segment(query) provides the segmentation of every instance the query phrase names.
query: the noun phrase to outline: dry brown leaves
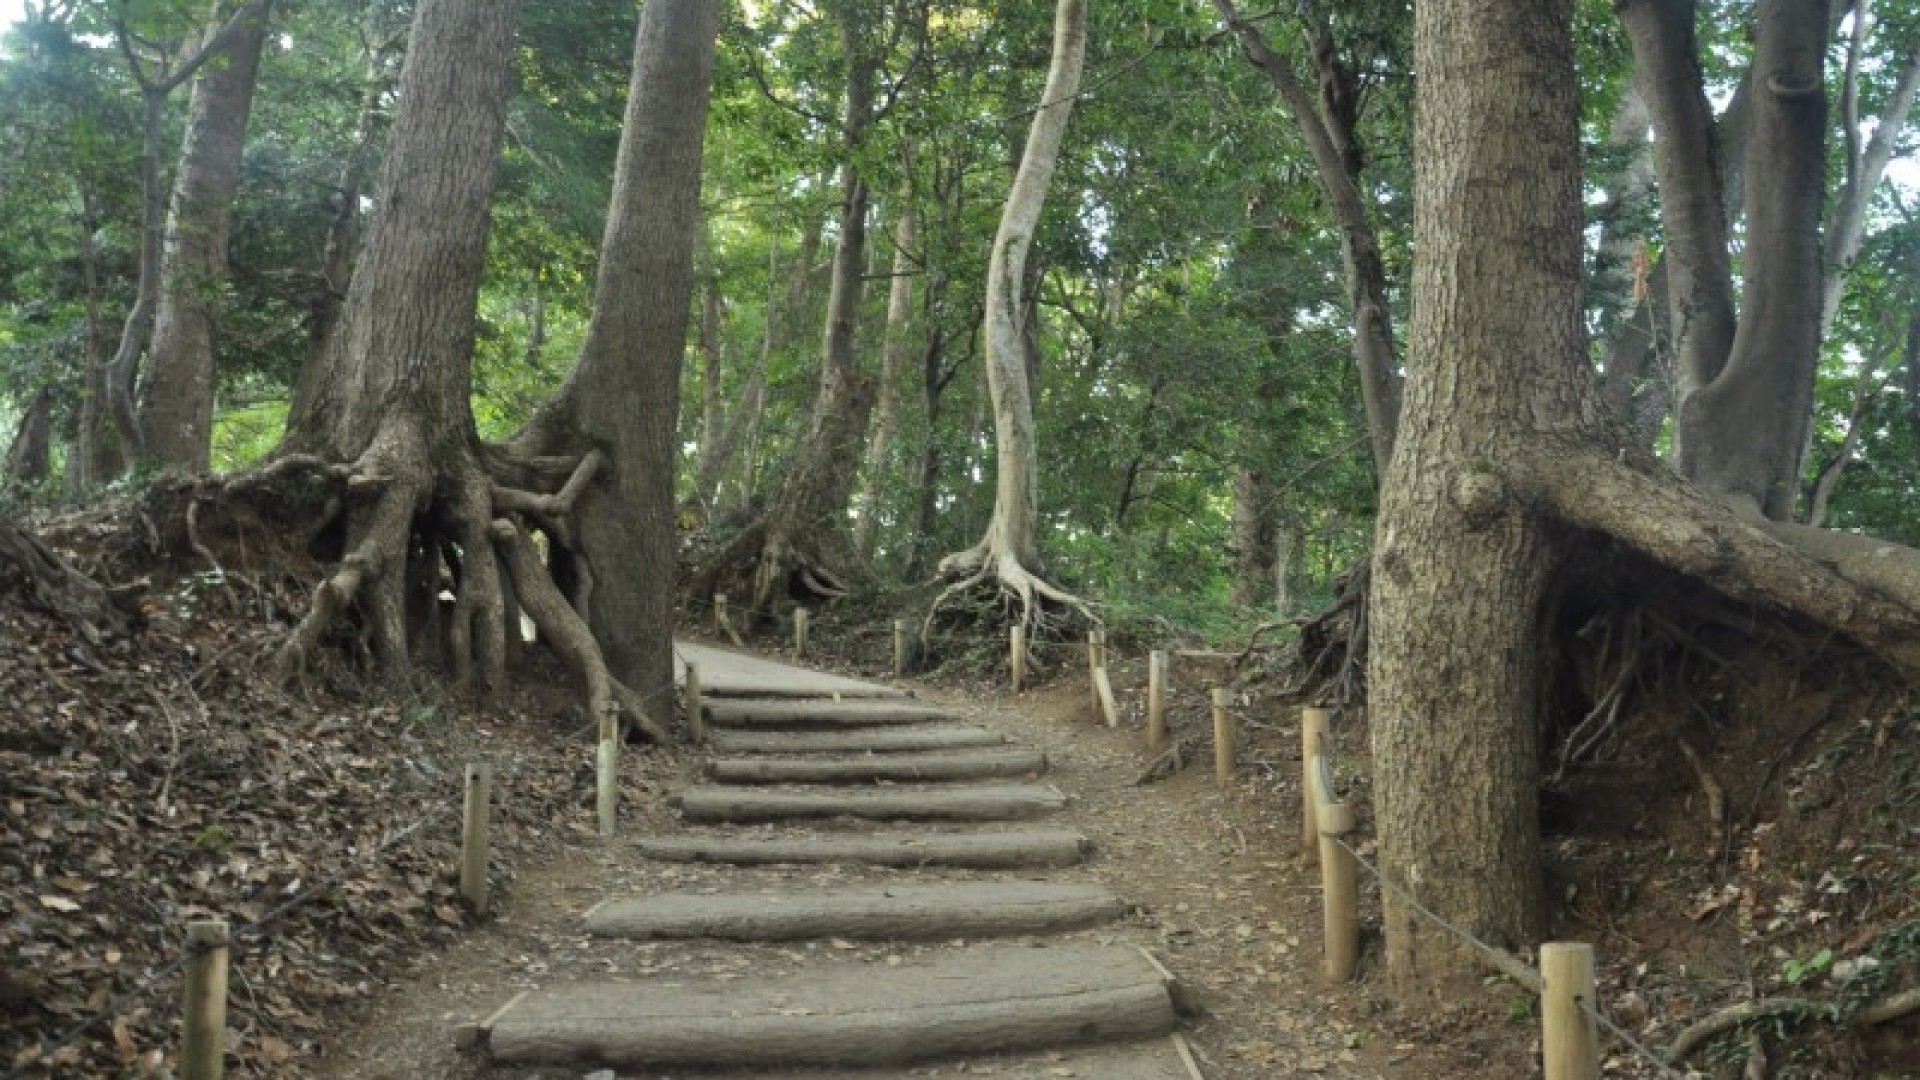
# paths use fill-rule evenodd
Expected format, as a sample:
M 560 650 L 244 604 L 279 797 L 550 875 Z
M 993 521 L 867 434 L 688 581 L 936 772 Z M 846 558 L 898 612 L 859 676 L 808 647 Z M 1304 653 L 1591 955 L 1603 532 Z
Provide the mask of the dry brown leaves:
M 468 920 L 454 894 L 460 772 L 467 761 L 490 760 L 498 773 L 495 872 L 589 834 L 587 756 L 558 748 L 564 730 L 523 710 L 457 710 L 416 699 L 291 698 L 266 684 L 260 671 L 286 626 L 225 613 L 238 590 L 197 578 L 147 603 L 148 627 L 135 637 L 90 647 L 59 620 L 29 606 L 16 582 L 0 574 L 0 898 L 0 1069 L 20 1077 L 164 1075 L 176 1050 L 180 960 L 187 921 L 220 917 L 234 927 L 227 1064 L 233 1076 L 299 1076 L 342 1017 L 398 971 L 401 961 L 446 940 Z

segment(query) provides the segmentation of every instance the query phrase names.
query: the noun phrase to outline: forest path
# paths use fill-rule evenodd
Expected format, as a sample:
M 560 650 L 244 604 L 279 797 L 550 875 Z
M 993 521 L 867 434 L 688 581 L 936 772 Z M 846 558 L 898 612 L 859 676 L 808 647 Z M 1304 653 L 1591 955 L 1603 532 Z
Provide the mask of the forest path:
M 1041 818 L 1065 808 L 1066 796 L 1051 785 L 974 772 L 980 755 L 963 749 L 916 753 L 910 784 L 892 782 L 887 751 L 829 749 L 765 762 L 804 774 L 773 787 L 748 764 L 745 775 L 683 789 L 673 798 L 686 825 L 719 824 L 723 840 L 779 838 L 791 863 L 828 866 L 865 861 L 844 842 L 879 841 L 926 857 L 875 884 L 770 890 L 747 879 L 722 887 L 611 898 L 587 913 L 587 933 L 641 939 L 723 939 L 751 944 L 918 940 L 948 943 L 919 957 L 839 957 L 839 947 L 747 977 L 596 979 L 543 987 L 519 994 L 466 1035 L 498 1063 L 586 1068 L 905 1067 L 928 1061 L 1129 1044 L 1108 1068 L 1165 1080 L 1199 1080 L 1183 1041 L 1170 1040 L 1184 993 L 1155 958 L 1140 946 L 1055 939 L 1060 933 L 1112 922 L 1128 905 L 1102 887 L 1051 882 L 1011 867 L 996 881 L 915 878 L 927 865 L 951 862 L 937 848 L 959 829 L 986 842 L 1020 843 L 1031 831 L 999 823 Z M 952 722 L 948 710 L 903 700 L 893 688 L 683 643 L 676 652 L 699 668 L 706 724 L 719 731 L 777 730 L 794 736 Z M 1044 771 L 1046 755 L 1033 753 L 1009 760 L 1020 774 Z M 725 842 L 701 848 L 698 858 L 724 864 L 733 861 Z M 1032 1064 L 1034 1076 L 1061 1075 L 1058 1056 Z M 666 858 L 659 843 L 640 850 Z M 1017 944 L 973 945 L 1019 937 Z M 725 763 L 708 759 L 709 776 Z M 764 861 L 742 853 L 742 865 Z
M 1084 686 L 1065 685 L 1016 698 L 925 691 L 897 703 L 935 706 L 914 722 L 867 727 L 824 722 L 712 729 L 715 759 L 833 764 L 833 784 L 739 783 L 736 790 L 885 793 L 975 787 L 974 781 L 888 783 L 888 771 L 951 746 L 955 755 L 1018 754 L 1045 774 L 1011 778 L 998 769 L 978 783 L 1052 785 L 1066 805 L 1025 821 L 692 823 L 672 808 L 673 796 L 716 779 L 708 756 L 646 755 L 626 773 L 620 841 L 568 850 L 550 865 L 516 872 L 501 913 L 382 997 L 378 1015 L 343 1039 L 321 1076 L 334 1080 L 578 1080 L 605 1068 L 626 1079 L 713 1076 L 845 1080 L 974 1075 L 1029 1079 L 1189 1080 L 1196 1072 L 1164 1032 L 1176 1024 L 1166 978 L 1147 951 L 1186 983 L 1204 1011 L 1177 1022 L 1207 1080 L 1305 1076 L 1371 1080 L 1389 1071 L 1390 1046 L 1330 1013 L 1320 995 L 1316 947 L 1300 935 L 1317 925 L 1317 904 L 1286 858 L 1294 827 L 1269 804 L 1216 790 L 1203 769 L 1140 788 L 1138 733 L 1090 725 Z M 489 1054 L 454 1050 L 455 1036 L 518 1001 L 495 1019 Z M 881 776 L 842 776 L 858 762 L 873 763 Z

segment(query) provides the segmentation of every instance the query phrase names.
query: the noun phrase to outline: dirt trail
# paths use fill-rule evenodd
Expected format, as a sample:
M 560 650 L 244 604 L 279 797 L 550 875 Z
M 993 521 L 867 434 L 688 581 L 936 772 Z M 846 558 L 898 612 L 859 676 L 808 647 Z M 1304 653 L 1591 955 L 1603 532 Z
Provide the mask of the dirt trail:
M 1199 997 L 1205 1013 L 1184 1029 L 1207 1078 L 1247 1080 L 1285 1075 L 1367 1078 L 1402 1074 L 1393 1059 L 1406 1056 L 1369 1025 L 1356 1025 L 1322 1002 L 1315 895 L 1295 864 L 1296 826 L 1262 766 L 1243 771 L 1243 788 L 1222 795 L 1199 768 L 1152 787 L 1133 784 L 1142 762 L 1136 733 L 1090 725 L 1083 687 L 1065 686 L 1022 697 L 975 701 L 923 690 L 919 696 L 1047 753 L 1053 767 L 1046 779 L 1069 797 L 1049 825 L 1085 832 L 1096 849 L 1083 866 L 1046 872 L 1047 879 L 1105 884 L 1133 908 L 1119 921 L 1065 935 L 1066 940 L 1149 946 Z M 520 989 L 583 978 L 767 977 L 817 966 L 825 959 L 899 964 L 952 943 L 629 941 L 589 939 L 582 924 L 585 911 L 606 898 L 662 891 L 778 890 L 879 881 L 991 880 L 993 873 L 949 870 L 917 872 L 842 866 L 725 867 L 651 862 L 623 844 L 573 853 L 520 875 L 501 895 L 499 917 L 385 989 L 364 1024 L 342 1036 L 317 1073 L 321 1077 L 521 1080 L 578 1075 L 579 1070 L 515 1069 L 491 1065 L 453 1048 L 455 1028 L 488 1015 Z M 1099 1076 L 1098 1056 L 1045 1055 L 1042 1068 L 1001 1059 L 934 1063 L 911 1075 L 992 1074 Z M 679 830 L 672 810 L 626 800 L 622 834 L 628 838 Z M 679 762 L 679 789 L 692 785 L 695 757 Z

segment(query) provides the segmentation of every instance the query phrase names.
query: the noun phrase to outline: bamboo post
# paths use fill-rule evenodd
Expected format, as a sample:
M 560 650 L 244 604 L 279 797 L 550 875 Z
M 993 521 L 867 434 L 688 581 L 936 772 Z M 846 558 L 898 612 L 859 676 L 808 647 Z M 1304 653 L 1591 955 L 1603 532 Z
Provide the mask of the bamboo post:
M 1119 713 L 1106 669 L 1102 667 L 1094 669 L 1093 675 L 1100 713 L 1104 716 L 1105 723 L 1108 728 L 1117 728 Z
M 469 764 L 465 771 L 461 840 L 460 893 L 476 914 L 484 914 L 488 911 L 489 895 L 488 869 L 490 841 L 490 809 L 493 780 L 492 766 L 488 764 Z
M 1149 656 L 1149 674 L 1146 740 L 1148 753 L 1156 753 L 1162 749 L 1166 739 L 1165 724 L 1165 694 L 1168 655 L 1164 650 L 1153 650 Z
M 1104 668 L 1104 634 L 1099 628 L 1088 630 L 1087 641 L 1087 651 L 1089 670 L 1089 690 L 1091 703 L 1097 711 L 1101 705 L 1097 684 L 1097 672 Z
M 896 678 L 904 677 L 906 670 L 906 645 L 907 623 L 905 619 L 895 619 L 893 625 L 893 673 Z
M 610 839 L 614 836 L 617 820 L 618 790 L 618 728 L 615 709 L 610 705 L 603 713 L 599 722 L 599 737 L 596 756 L 596 806 L 599 834 L 604 839 Z
M 228 989 L 229 925 L 223 920 L 191 921 L 187 927 L 186 946 L 189 952 L 183 988 L 184 1019 L 181 1046 L 181 1080 L 221 1080 L 224 1074 L 224 1048 Z
M 1233 727 L 1233 720 L 1228 710 L 1229 692 L 1226 688 L 1213 688 L 1211 694 L 1217 784 L 1223 790 L 1230 789 L 1232 782 L 1236 750 L 1235 745 L 1236 737 Z
M 1026 670 L 1026 632 L 1024 626 L 1017 624 L 1011 627 L 1010 638 L 1010 656 L 1012 687 L 1015 694 L 1023 693 Z
M 1316 825 L 1313 789 L 1314 779 L 1314 759 L 1322 754 L 1328 727 L 1328 710 L 1321 708 L 1304 708 L 1301 714 L 1302 760 L 1302 856 L 1310 863 L 1316 856 L 1319 845 L 1319 830 Z
M 698 665 L 689 663 L 686 667 L 685 688 L 688 711 L 688 725 L 691 738 L 697 743 L 703 743 L 707 740 L 704 713 L 704 694 Z
M 809 624 L 809 613 L 806 608 L 797 606 L 794 610 L 794 633 L 795 639 L 794 646 L 796 659 L 804 656 L 807 647 Z
M 1596 1021 L 1583 1005 L 1592 1008 L 1596 1002 L 1593 946 L 1589 944 L 1560 942 L 1543 944 L 1539 955 L 1542 979 L 1542 1043 L 1545 1080 L 1598 1080 L 1600 1074 Z
M 1339 838 L 1353 831 L 1357 824 L 1354 809 L 1346 803 L 1333 801 L 1327 778 L 1326 758 L 1318 753 L 1311 759 L 1309 793 L 1313 805 L 1322 882 L 1324 959 L 1327 978 L 1335 983 L 1352 980 L 1357 968 L 1359 945 L 1358 881 L 1357 860 Z

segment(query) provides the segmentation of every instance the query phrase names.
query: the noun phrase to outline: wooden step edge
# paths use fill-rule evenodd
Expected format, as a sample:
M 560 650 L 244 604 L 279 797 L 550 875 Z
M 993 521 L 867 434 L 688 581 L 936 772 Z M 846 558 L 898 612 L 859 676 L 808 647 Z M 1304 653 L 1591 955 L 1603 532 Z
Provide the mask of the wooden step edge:
M 1203 1014 L 1205 1010 L 1194 987 L 1175 976 L 1146 946 L 1136 946 L 1139 952 L 1160 976 L 1177 1015 L 1183 1019 L 1192 1019 Z

